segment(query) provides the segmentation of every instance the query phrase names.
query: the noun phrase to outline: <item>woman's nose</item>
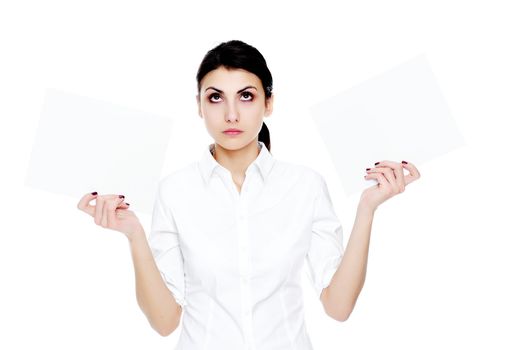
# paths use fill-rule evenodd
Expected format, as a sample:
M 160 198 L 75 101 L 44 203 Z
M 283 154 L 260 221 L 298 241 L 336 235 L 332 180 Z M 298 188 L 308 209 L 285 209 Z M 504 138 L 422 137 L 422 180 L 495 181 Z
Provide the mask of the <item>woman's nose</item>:
M 239 117 L 239 112 L 238 114 L 237 108 L 234 107 L 236 106 L 229 106 L 229 107 L 226 113 L 227 113 L 226 116 L 227 121 L 238 121 Z
M 236 122 L 238 121 L 238 118 L 236 114 L 228 114 L 227 121 L 231 121 Z

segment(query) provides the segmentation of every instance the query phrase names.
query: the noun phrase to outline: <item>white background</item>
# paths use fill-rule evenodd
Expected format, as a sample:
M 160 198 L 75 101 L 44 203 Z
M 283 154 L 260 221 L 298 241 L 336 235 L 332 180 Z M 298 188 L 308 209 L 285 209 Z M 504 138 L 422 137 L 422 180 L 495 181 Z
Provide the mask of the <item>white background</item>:
M 96 226 L 88 215 L 76 209 L 77 199 L 23 186 L 46 87 L 55 88 L 175 118 L 174 128 L 165 166 L 165 174 L 197 158 L 206 142 L 213 142 L 197 114 L 195 102 L 197 68 L 206 51 L 224 41 L 238 38 L 261 50 L 274 77 L 275 106 L 273 116 L 265 120 L 270 130 L 274 157 L 310 165 L 324 174 L 336 209 L 344 227 L 346 244 L 352 227 L 358 196 L 347 198 L 306 108 L 425 51 L 446 99 L 468 145 L 419 167 L 422 177 L 379 207 L 374 218 L 366 282 L 352 316 L 343 324 L 329 318 L 305 280 L 306 323 L 315 349 L 458 349 L 475 348 L 525 349 L 526 316 L 524 195 L 524 126 L 526 86 L 525 13 L 516 1 L 441 1 L 309 2 L 147 1 L 103 1 L 13 1 L 0 4 L 0 140 L 2 189 L 0 251 L 0 349 L 52 348 L 57 349 L 174 349 L 180 330 L 163 339 L 151 328 L 136 303 L 133 266 L 127 240 L 121 233 Z M 140 215 L 141 222 L 149 228 L 149 216 Z M 374 130 L 363 130 L 371 134 L 370 143 L 375 143 Z M 366 151 L 368 144 L 349 153 Z

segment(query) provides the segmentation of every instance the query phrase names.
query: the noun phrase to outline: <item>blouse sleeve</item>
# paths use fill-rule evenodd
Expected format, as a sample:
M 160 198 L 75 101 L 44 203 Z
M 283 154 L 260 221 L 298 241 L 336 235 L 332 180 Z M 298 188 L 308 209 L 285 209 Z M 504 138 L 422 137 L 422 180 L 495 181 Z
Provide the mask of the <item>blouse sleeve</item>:
M 184 274 L 182 253 L 179 244 L 179 239 L 177 227 L 172 215 L 166 206 L 163 197 L 161 182 L 158 187 L 154 203 L 151 225 L 151 231 L 148 240 L 155 261 L 162 278 L 178 304 L 182 306 L 186 306 L 185 291 L 185 278 Z
M 312 238 L 310 247 L 306 257 L 308 276 L 316 293 L 320 298 L 323 288 L 328 286 L 343 257 L 343 236 L 341 223 L 335 213 L 326 182 L 323 177 L 319 175 L 318 193 L 314 201 L 314 208 L 312 226 Z

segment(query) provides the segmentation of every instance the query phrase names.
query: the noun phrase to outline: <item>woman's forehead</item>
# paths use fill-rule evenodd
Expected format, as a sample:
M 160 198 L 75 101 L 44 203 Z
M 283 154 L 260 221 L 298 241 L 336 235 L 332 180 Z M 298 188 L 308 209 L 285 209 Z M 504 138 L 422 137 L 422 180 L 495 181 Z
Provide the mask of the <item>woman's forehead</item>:
M 254 74 L 243 69 L 236 68 L 232 69 L 227 69 L 223 67 L 220 67 L 216 69 L 209 72 L 203 79 L 203 88 L 206 89 L 211 85 L 219 89 L 224 90 L 229 90 L 238 89 L 244 87 L 248 85 L 257 86 L 256 84 L 261 84 L 258 77 Z

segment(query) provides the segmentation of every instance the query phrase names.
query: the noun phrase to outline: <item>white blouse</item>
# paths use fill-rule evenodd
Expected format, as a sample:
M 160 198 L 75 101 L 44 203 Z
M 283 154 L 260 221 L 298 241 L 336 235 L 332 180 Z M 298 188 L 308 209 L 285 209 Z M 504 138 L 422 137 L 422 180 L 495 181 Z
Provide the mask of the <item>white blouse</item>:
M 216 161 L 211 153 L 215 144 L 209 144 L 200 160 L 170 174 L 160 181 L 153 210 L 151 232 L 148 239 L 155 260 L 162 277 L 175 299 L 183 308 L 180 336 L 176 350 L 235 350 L 240 349 L 263 350 L 312 350 L 312 345 L 305 326 L 301 274 L 305 260 L 309 279 L 318 296 L 329 283 L 343 257 L 343 243 L 342 226 L 334 211 L 325 180 L 318 172 L 306 166 L 285 162 L 273 157 L 262 142 L 258 141 L 260 151 L 257 157 L 249 166 L 239 193 L 230 172 Z

